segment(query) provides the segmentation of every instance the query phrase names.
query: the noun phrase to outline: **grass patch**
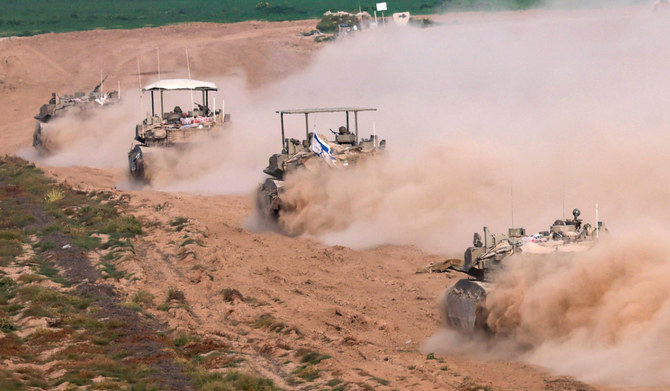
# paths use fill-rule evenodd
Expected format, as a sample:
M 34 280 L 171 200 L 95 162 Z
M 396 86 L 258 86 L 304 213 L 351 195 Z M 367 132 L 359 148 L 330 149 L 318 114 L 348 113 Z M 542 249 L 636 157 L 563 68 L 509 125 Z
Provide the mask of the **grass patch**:
M 103 279 L 110 279 L 119 280 L 128 276 L 124 271 L 119 271 L 113 263 L 109 263 L 101 260 L 101 265 L 103 268 L 102 273 L 103 271 Z
M 105 325 L 101 322 L 84 313 L 75 313 L 65 318 L 64 323 L 76 329 L 82 329 L 96 331 L 105 330 Z
M 299 335 L 300 334 L 299 330 L 293 327 L 289 327 L 286 323 L 279 321 L 272 315 L 268 313 L 264 313 L 266 314 L 262 314 L 256 318 L 252 326 L 258 329 L 265 329 L 273 332 L 280 333 L 288 334 L 294 332 Z
M 168 291 L 167 301 L 175 301 L 180 303 L 184 303 L 185 301 L 185 295 L 182 291 L 175 288 L 170 288 Z
M 387 386 L 391 383 L 388 380 L 376 377 L 372 377 L 371 379 L 379 384 L 385 386 Z
M 161 311 L 167 311 L 174 307 L 179 308 L 188 308 L 186 301 L 185 295 L 182 291 L 175 288 L 171 288 L 168 290 L 168 294 L 164 303 L 161 304 L 156 308 Z
M 227 373 L 211 372 L 207 372 L 195 370 L 191 370 L 189 374 L 192 378 L 197 389 L 203 391 L 233 391 L 237 390 L 246 391 L 281 391 L 279 387 L 275 386 L 272 380 L 253 374 L 236 371 L 232 371 Z
M 169 225 L 175 230 L 173 231 L 181 232 L 189 223 L 189 219 L 186 217 L 176 217 L 172 219 L 171 219 L 169 223 Z
M 302 365 L 292 372 L 293 374 L 298 377 L 310 382 L 315 380 L 321 376 L 320 371 L 311 364 L 305 364 L 307 365 Z
M 143 234 L 141 222 L 133 216 L 116 216 L 116 217 L 107 222 L 102 228 L 101 233 L 107 234 L 113 237 L 131 238 L 137 235 Z
M 133 250 L 131 238 L 142 233 L 141 223 L 133 217 L 122 214 L 126 205 L 111 192 L 87 193 L 70 189 L 47 178 L 33 165 L 16 158 L 0 158 L 0 279 L 0 360 L 20 358 L 20 363 L 42 365 L 41 355 L 57 346 L 64 347 L 48 358 L 58 369 L 55 379 L 28 366 L 10 371 L 0 370 L 0 390 L 55 389 L 67 382 L 68 388 L 143 390 L 178 389 L 187 380 L 181 372 L 182 365 L 200 354 L 230 348 L 221 343 L 197 342 L 195 336 L 179 337 L 174 341 L 151 328 L 155 325 L 120 305 L 117 295 L 98 282 L 87 281 L 76 289 L 61 290 L 70 284 L 59 273 L 62 259 L 69 272 L 76 261 L 86 262 L 86 250 L 101 248 L 107 250 L 103 262 L 103 274 L 108 278 L 121 278 L 122 274 L 115 269 L 114 263 Z M 261 387 L 247 389 L 276 389 L 271 382 L 253 375 L 219 374 L 227 389 L 243 389 L 248 385 Z M 40 318 L 49 327 L 39 328 L 27 337 L 19 338 L 15 332 L 19 323 L 12 320 L 15 316 Z M 125 307 L 136 310 L 143 305 L 152 305 L 154 297 L 145 290 L 129 296 Z M 3 272 L 2 267 L 10 261 L 31 269 L 14 279 Z M 184 293 L 173 288 L 168 294 L 170 303 L 185 304 Z M 37 255 L 24 259 L 14 259 L 26 246 L 32 246 Z M 241 359 L 233 357 L 224 367 L 234 367 Z M 34 283 L 48 279 L 56 283 L 47 287 Z M 99 382 L 92 380 L 99 377 L 104 379 Z
M 26 239 L 26 237 L 22 229 L 11 228 L 0 230 L 0 266 L 6 266 L 17 257 L 23 254 L 23 244 Z M 5 212 L 3 209 L 2 211 L 3 215 Z
M 244 301 L 244 297 L 237 289 L 229 288 L 224 288 L 221 292 L 221 293 L 225 302 L 234 302 L 237 298 L 237 300 Z
M 4 316 L 0 316 L 0 331 L 6 333 L 17 330 L 18 328 L 11 320 L 10 318 Z
M 299 349 L 296 355 L 301 356 L 301 363 L 307 363 L 316 365 L 317 364 L 324 360 L 332 358 L 330 355 L 324 355 L 314 351 L 309 351 L 305 352 Z
M 31 273 L 25 273 L 27 274 L 23 274 L 18 277 L 18 281 L 22 282 L 27 284 L 35 282 L 39 282 L 45 280 L 46 278 L 40 275 Z
M 56 283 L 66 286 L 70 285 L 63 277 L 59 275 L 59 270 L 50 263 L 43 259 L 42 257 L 36 256 L 31 259 L 31 263 L 35 266 L 37 273 L 43 276 Z
M 130 301 L 126 302 L 124 302 L 121 306 L 124 308 L 134 311 L 138 312 L 142 312 L 142 307 L 137 303 Z
M 82 235 L 84 236 L 73 237 L 72 244 L 80 248 L 87 250 L 92 250 L 98 248 L 100 248 L 102 244 L 100 238 L 87 235 Z
M 71 332 L 66 329 L 56 330 L 44 328 L 39 328 L 34 332 L 30 335 L 29 339 L 33 342 L 44 343 L 61 341 L 70 336 Z
M 149 292 L 144 290 L 140 290 L 133 295 L 131 299 L 132 302 L 142 306 L 149 306 L 153 305 L 153 301 L 155 298 L 155 296 Z
M 48 240 L 43 240 L 41 241 L 35 245 L 35 249 L 40 253 L 43 253 L 50 250 L 54 249 L 58 246 L 57 245 L 54 241 Z
M 17 289 L 17 295 L 19 299 L 27 303 L 27 307 L 23 314 L 24 317 L 30 316 L 43 317 L 54 317 L 86 309 L 90 305 L 87 299 L 72 295 L 58 292 L 52 289 L 36 285 L 23 286 Z
M 62 200 L 64 197 L 64 191 L 58 188 L 53 188 L 47 192 L 44 197 L 45 202 L 49 203 L 53 203 Z
M 188 334 L 183 334 L 174 339 L 173 342 L 174 346 L 178 347 L 182 347 L 191 342 L 196 342 L 200 341 L 200 337 L 196 335 Z

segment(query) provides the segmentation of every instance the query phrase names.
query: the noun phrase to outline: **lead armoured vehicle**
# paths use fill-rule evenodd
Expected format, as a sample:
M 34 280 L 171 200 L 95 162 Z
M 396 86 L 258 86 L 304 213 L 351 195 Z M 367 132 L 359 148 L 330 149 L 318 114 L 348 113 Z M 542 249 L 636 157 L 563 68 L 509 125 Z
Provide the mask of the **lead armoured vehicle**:
M 178 153 L 185 148 L 203 140 L 196 136 L 218 136 L 226 125 L 230 124 L 230 115 L 224 113 L 223 100 L 221 102 L 221 109 L 217 109 L 214 96 L 210 105 L 210 92 L 219 91 L 214 83 L 203 81 L 187 79 L 165 79 L 146 86 L 141 90 L 151 92 L 151 113 L 135 128 L 135 142 L 128 153 L 129 171 L 132 178 L 140 181 L 149 182 L 151 178 L 148 172 L 152 149 L 171 149 Z M 165 112 L 164 105 L 164 93 L 176 91 L 191 91 L 191 101 L 187 103 L 186 110 L 179 106 L 175 106 L 172 111 Z M 193 92 L 201 93 L 201 104 L 193 101 Z M 159 104 L 160 112 L 155 109 Z
M 288 173 L 304 168 L 308 169 L 325 164 L 333 168 L 345 168 L 361 160 L 379 153 L 385 149 L 386 140 L 380 140 L 374 132 L 369 138 L 359 138 L 358 117 L 360 112 L 377 111 L 373 108 L 343 107 L 345 108 L 326 108 L 283 110 L 276 111 L 280 115 L 282 148 L 280 153 L 273 154 L 269 159 L 269 165 L 262 171 L 270 176 L 259 187 L 257 193 L 257 207 L 266 218 L 273 221 L 278 221 L 281 211 L 286 208 L 282 201 L 282 196 L 285 178 Z M 329 130 L 334 136 L 334 141 L 328 141 L 326 137 L 310 131 L 309 114 L 323 114 L 325 113 L 344 113 L 346 122 L 335 131 Z M 305 139 L 285 138 L 284 115 L 304 115 L 305 121 Z M 350 114 L 353 114 L 354 128 L 353 134 L 350 130 Z
M 110 105 L 119 101 L 119 91 L 111 91 L 105 92 L 101 90 L 106 77 L 87 94 L 83 92 L 76 92 L 71 95 L 59 95 L 54 91 L 48 103 L 41 106 L 38 114 L 34 116 L 37 121 L 33 137 L 33 147 L 41 154 L 48 154 L 58 147 L 51 142 L 44 132 L 44 125 L 53 119 L 64 116 L 67 113 L 74 113 L 79 116 L 83 117 L 88 114 L 90 110 Z
M 579 209 L 573 209 L 573 219 L 556 220 L 548 230 L 527 237 L 524 228 L 510 228 L 507 234 L 493 234 L 484 226 L 484 241 L 479 233 L 474 233 L 473 246 L 466 250 L 464 256 L 464 264 L 459 270 L 468 274 L 471 278 L 461 279 L 446 291 L 446 300 L 442 301 L 440 309 L 448 326 L 463 331 L 487 330 L 487 322 L 486 297 L 494 287 L 494 272 L 504 265 L 504 261 L 507 257 L 518 253 L 543 254 L 552 254 L 585 251 L 592 247 L 601 232 L 607 231 L 600 220 L 595 227 L 589 224 L 582 224 Z

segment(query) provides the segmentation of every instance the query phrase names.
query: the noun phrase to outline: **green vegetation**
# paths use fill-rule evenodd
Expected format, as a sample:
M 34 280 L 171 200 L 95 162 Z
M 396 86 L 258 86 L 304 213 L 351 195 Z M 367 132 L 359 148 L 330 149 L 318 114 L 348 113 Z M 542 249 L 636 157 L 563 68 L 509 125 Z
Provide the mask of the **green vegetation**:
M 191 375 L 195 380 L 195 383 L 198 389 L 204 391 L 232 391 L 236 390 L 253 391 L 277 391 L 281 390 L 271 380 L 259 377 L 254 375 L 233 371 L 226 373 L 215 373 L 209 372 L 193 371 Z
M 244 301 L 245 299 L 243 295 L 236 289 L 232 288 L 226 288 L 222 289 L 221 293 L 225 302 L 233 302 L 236 300 Z
M 0 36 L 23 36 L 51 32 L 64 32 L 97 29 L 134 28 L 156 26 L 188 22 L 235 22 L 247 20 L 266 20 L 271 21 L 319 18 L 328 10 L 339 11 L 358 12 L 359 0 L 333 0 L 325 1 L 303 0 L 242 1 L 236 0 L 145 0 L 123 1 L 59 0 L 0 0 L 0 7 L 4 11 L 0 16 Z M 389 8 L 388 13 L 403 11 L 409 11 L 413 14 L 428 14 L 451 9 L 474 9 L 525 8 L 535 6 L 540 0 L 396 0 L 388 2 Z M 360 0 L 361 10 L 372 13 L 377 0 Z
M 320 371 L 311 364 L 304 364 L 299 367 L 295 370 L 293 372 L 294 375 L 307 381 L 313 381 L 321 376 Z
M 232 369 L 245 359 L 229 353 L 230 344 L 202 339 L 196 335 L 159 332 L 161 326 L 143 311 L 153 306 L 155 297 L 149 292 L 141 290 L 130 296 L 121 295 L 105 282 L 105 277 L 121 278 L 122 273 L 116 270 L 114 262 L 134 252 L 132 239 L 143 232 L 141 222 L 127 213 L 127 204 L 109 192 L 88 193 L 77 191 L 48 179 L 35 166 L 17 158 L 0 158 L 0 269 L 0 361 L 12 360 L 13 370 L 0 369 L 0 390 L 55 389 L 159 390 L 166 389 L 233 390 L 278 390 L 270 380 Z M 177 289 L 169 289 L 167 302 L 185 306 L 185 294 Z M 91 249 L 104 257 L 98 268 L 89 256 Z M 49 373 L 36 369 L 46 365 L 58 369 Z M 226 372 L 208 372 L 213 368 L 226 368 Z
M 309 351 L 305 352 L 301 350 L 298 350 L 297 354 L 299 355 L 302 353 L 301 363 L 305 363 L 312 364 L 316 365 L 317 364 L 324 360 L 331 358 L 331 356 L 318 353 L 319 352 Z
M 294 327 L 290 327 L 285 323 L 278 320 L 271 314 L 265 313 L 257 317 L 253 323 L 252 327 L 259 329 L 265 329 L 273 332 L 287 334 L 294 333 L 300 336 L 300 331 Z
M 164 303 L 159 305 L 157 309 L 161 311 L 168 311 L 173 308 L 179 308 L 188 309 L 188 306 L 186 302 L 186 298 L 184 292 L 175 288 L 169 288 L 167 297 Z
M 179 232 L 183 230 L 189 223 L 189 219 L 186 217 L 174 217 L 169 223 L 169 224 L 175 231 Z
M 154 295 L 149 292 L 144 290 L 140 290 L 132 296 L 132 302 L 137 304 L 140 305 L 149 306 L 153 305 Z
M 372 377 L 371 380 L 373 380 L 381 385 L 386 386 L 387 386 L 391 383 L 388 380 L 376 377 Z
M 317 352 L 304 349 L 300 349 L 296 351 L 296 356 L 301 357 L 300 361 L 302 365 L 301 365 L 293 371 L 293 374 L 298 377 L 307 381 L 313 381 L 321 376 L 320 370 L 314 367 L 324 360 L 330 359 L 331 356 L 322 354 Z

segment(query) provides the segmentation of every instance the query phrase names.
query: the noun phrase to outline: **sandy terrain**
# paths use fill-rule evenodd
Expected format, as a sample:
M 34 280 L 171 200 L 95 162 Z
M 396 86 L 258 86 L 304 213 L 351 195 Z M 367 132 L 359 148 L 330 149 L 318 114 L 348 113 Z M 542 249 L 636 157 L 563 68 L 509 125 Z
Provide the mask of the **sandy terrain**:
M 376 389 L 426 390 L 431 389 L 466 390 L 474 383 L 497 390 L 591 390 L 589 386 L 525 363 L 481 359 L 464 356 L 438 356 L 438 360 L 427 360 L 421 345 L 441 326 L 436 304 L 442 289 L 460 277 L 456 274 L 415 274 L 416 269 L 443 258 L 410 246 L 383 246 L 361 252 L 339 246 L 329 247 L 307 237 L 287 237 L 271 232 L 253 232 L 253 206 L 248 196 L 209 196 L 141 190 L 128 192 L 137 215 L 153 225 L 136 245 L 137 255 L 120 265 L 138 279 L 119 282 L 119 289 L 130 294 L 144 288 L 163 300 L 169 288 L 176 287 L 184 291 L 189 309 L 174 309 L 167 313 L 156 311 L 155 315 L 170 327 L 228 339 L 235 349 L 248 354 L 249 359 L 243 364 L 289 389 L 306 387 L 289 383 L 290 373 L 298 364 L 286 362 L 286 353 L 302 348 L 333 356 L 319 365 L 323 375 L 312 384 L 322 385 L 335 378 Z M 252 89 L 300 71 L 323 45 L 296 34 L 313 28 L 315 21 L 273 23 L 251 22 L 226 25 L 192 24 L 147 29 L 80 32 L 0 40 L 0 104 L 8 121 L 0 123 L 0 153 L 12 154 L 30 144 L 34 121 L 32 117 L 53 90 L 64 91 L 96 85 L 101 67 L 127 89 L 137 86 L 136 55 L 141 54 L 146 77 L 155 72 L 155 46 L 161 46 L 161 69 L 165 77 L 180 77 L 185 66 L 184 49 L 188 45 L 192 70 L 200 78 L 238 73 L 245 74 Z M 49 174 L 84 190 L 115 189 L 124 178 L 124 170 L 77 167 L 43 167 Z M 286 327 L 278 332 L 253 326 L 262 314 L 269 314 Z M 177 232 L 168 222 L 177 217 L 189 217 L 187 229 Z M 223 289 L 236 289 L 245 299 L 224 300 Z M 183 245 L 186 236 L 200 242 Z M 594 385 L 595 389 L 608 390 L 606 386 Z

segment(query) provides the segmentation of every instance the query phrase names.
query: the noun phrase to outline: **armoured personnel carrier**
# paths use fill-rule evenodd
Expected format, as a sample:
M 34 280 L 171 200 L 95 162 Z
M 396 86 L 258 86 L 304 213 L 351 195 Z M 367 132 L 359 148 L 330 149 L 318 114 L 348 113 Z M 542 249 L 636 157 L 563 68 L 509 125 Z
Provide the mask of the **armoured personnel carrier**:
M 280 115 L 282 148 L 280 153 L 273 154 L 269 159 L 269 165 L 262 171 L 269 176 L 259 187 L 257 193 L 257 206 L 265 217 L 273 221 L 278 221 L 281 212 L 285 207 L 282 202 L 282 198 L 285 176 L 289 173 L 302 168 L 308 169 L 324 164 L 335 169 L 348 167 L 363 159 L 376 155 L 385 149 L 386 140 L 380 140 L 374 132 L 369 138 L 359 138 L 358 119 L 359 113 L 364 112 L 377 111 L 373 108 L 345 107 L 343 108 L 326 108 L 283 110 L 276 111 Z M 334 141 L 330 141 L 324 136 L 310 130 L 309 118 L 311 114 L 323 114 L 326 113 L 344 113 L 346 122 L 335 131 L 329 130 L 334 136 Z M 285 115 L 304 115 L 305 121 L 305 139 L 286 138 L 284 120 Z M 351 113 L 353 117 L 353 132 L 350 131 L 350 125 Z
M 135 128 L 135 142 L 128 153 L 129 171 L 132 178 L 140 181 L 149 182 L 151 177 L 147 172 L 152 149 L 160 148 L 165 149 L 173 149 L 176 153 L 201 140 L 196 140 L 198 135 L 216 136 L 220 134 L 225 125 L 230 124 L 230 115 L 224 113 L 223 100 L 221 102 L 221 109 L 217 109 L 214 96 L 210 107 L 210 93 L 219 90 L 214 83 L 203 81 L 187 79 L 165 79 L 146 86 L 141 91 L 151 93 L 151 113 Z M 164 106 L 164 93 L 177 91 L 191 91 L 191 102 L 187 102 L 186 111 L 179 106 L 175 106 L 172 111 L 166 112 Z M 193 102 L 193 92 L 201 94 L 201 103 Z M 155 110 L 158 104 L 161 111 Z
M 102 92 L 103 83 L 108 78 L 106 77 L 87 94 L 83 92 L 76 92 L 71 95 L 59 95 L 54 91 L 48 103 L 41 106 L 38 114 L 34 116 L 37 121 L 33 137 L 33 147 L 41 154 L 47 154 L 58 148 L 44 133 L 44 125 L 55 118 L 64 116 L 67 113 L 74 113 L 83 118 L 90 110 L 106 106 L 118 102 L 119 98 L 119 91 L 114 91 Z
M 484 226 L 484 240 L 479 233 L 474 233 L 473 246 L 466 250 L 464 256 L 464 264 L 459 270 L 468 274 L 471 278 L 461 279 L 446 291 L 446 299 L 441 304 L 442 317 L 450 327 L 463 331 L 487 330 L 486 320 L 488 315 L 485 304 L 487 295 L 494 287 L 494 272 L 504 266 L 504 261 L 507 257 L 518 253 L 543 254 L 552 254 L 585 251 L 592 247 L 600 234 L 606 230 L 602 222 L 598 221 L 596 226 L 582 223 L 579 209 L 573 209 L 573 219 L 557 219 L 547 231 L 527 236 L 524 228 L 510 228 L 507 234 L 493 234 Z

